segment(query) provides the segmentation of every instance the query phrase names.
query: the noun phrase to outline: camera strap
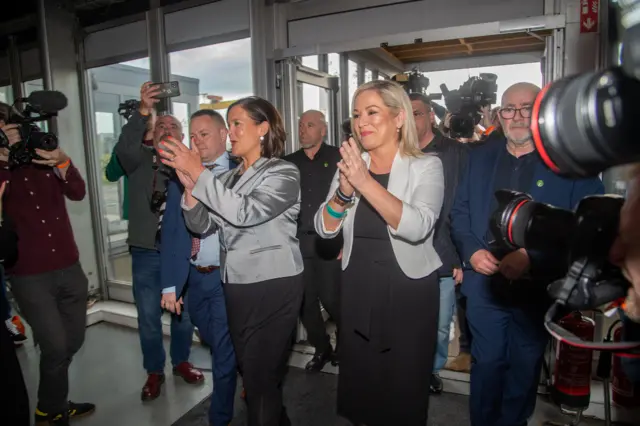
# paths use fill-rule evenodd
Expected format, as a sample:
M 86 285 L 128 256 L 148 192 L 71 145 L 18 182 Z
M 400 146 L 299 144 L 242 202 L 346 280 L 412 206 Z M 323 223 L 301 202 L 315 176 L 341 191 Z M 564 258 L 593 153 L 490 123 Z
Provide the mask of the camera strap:
M 550 334 L 559 341 L 578 348 L 617 353 L 617 355 L 623 357 L 640 359 L 640 342 L 623 342 L 597 343 L 584 340 L 557 324 L 555 321 L 559 316 L 564 316 L 560 313 L 567 311 L 562 305 L 556 302 L 549 309 L 545 315 L 545 327 Z

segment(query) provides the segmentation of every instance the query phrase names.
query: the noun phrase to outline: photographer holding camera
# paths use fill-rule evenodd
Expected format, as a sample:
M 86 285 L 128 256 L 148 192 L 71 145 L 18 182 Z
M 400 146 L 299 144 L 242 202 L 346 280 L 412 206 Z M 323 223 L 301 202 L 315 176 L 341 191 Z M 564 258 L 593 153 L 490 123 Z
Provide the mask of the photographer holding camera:
M 506 140 L 482 144 L 469 152 L 468 166 L 459 185 L 451 215 L 452 237 L 467 267 L 461 290 L 467 299 L 467 318 L 473 339 L 471 351 L 474 362 L 471 372 L 471 391 L 470 400 L 471 422 L 472 426 L 525 425 L 535 409 L 536 393 L 544 352 L 549 336 L 544 327 L 544 314 L 550 303 L 545 291 L 547 282 L 539 278 L 540 270 L 557 259 L 543 258 L 541 254 L 524 250 L 506 250 L 496 243 L 501 239 L 490 226 L 490 216 L 499 203 L 493 193 L 503 188 L 530 193 L 535 200 L 566 209 L 573 209 L 583 197 L 604 192 L 603 183 L 597 178 L 574 180 L 561 177 L 553 173 L 536 154 L 530 127 L 534 101 L 540 89 L 530 83 L 518 83 L 507 89 L 503 96 L 499 115 Z
M 94 410 L 94 405 L 86 403 L 79 404 L 68 401 L 68 370 L 73 356 L 82 346 L 85 334 L 88 281 L 79 262 L 79 254 L 66 208 L 65 197 L 73 201 L 81 201 L 85 195 L 85 183 L 79 172 L 70 159 L 59 147 L 50 151 L 36 149 L 32 161 L 10 168 L 9 161 L 10 153 L 19 150 L 24 143 L 21 124 L 5 124 L 16 114 L 9 105 L 0 104 L 0 129 L 3 139 L 8 141 L 9 148 L 0 148 L 0 182 L 9 181 L 2 205 L 7 214 L 14 220 L 18 237 L 18 259 L 15 265 L 9 269 L 14 297 L 32 329 L 35 339 L 40 344 L 40 376 L 35 421 L 47 424 L 68 425 L 69 418 L 87 414 Z

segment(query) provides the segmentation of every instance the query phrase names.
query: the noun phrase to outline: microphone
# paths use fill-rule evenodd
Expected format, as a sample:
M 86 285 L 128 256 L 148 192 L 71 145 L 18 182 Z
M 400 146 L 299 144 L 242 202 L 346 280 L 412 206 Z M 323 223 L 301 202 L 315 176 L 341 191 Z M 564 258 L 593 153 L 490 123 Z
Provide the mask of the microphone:
M 32 92 L 28 97 L 24 99 L 31 107 L 34 110 L 40 113 L 55 113 L 67 107 L 68 101 L 65 95 L 58 91 L 41 90 Z

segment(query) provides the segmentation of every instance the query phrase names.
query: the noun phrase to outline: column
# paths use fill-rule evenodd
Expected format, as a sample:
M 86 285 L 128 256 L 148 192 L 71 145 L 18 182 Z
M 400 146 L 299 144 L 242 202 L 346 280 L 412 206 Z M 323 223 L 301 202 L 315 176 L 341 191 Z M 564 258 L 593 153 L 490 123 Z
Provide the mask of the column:
M 89 191 L 95 191 L 88 180 L 87 160 L 91 141 L 85 138 L 83 129 L 86 125 L 83 120 L 82 95 L 80 91 L 81 77 L 78 66 L 75 34 L 76 24 L 74 16 L 61 8 L 54 2 L 39 0 L 38 12 L 40 25 L 40 50 L 48 53 L 44 59 L 42 68 L 45 87 L 64 93 L 68 99 L 68 106 L 60 112 L 56 122 L 60 146 L 71 158 L 85 180 L 87 185 L 87 195 L 82 202 L 67 202 L 67 207 L 80 255 L 80 260 L 89 280 L 90 291 L 99 289 L 101 276 L 97 256 L 97 236 L 94 231 L 92 209 L 90 201 Z

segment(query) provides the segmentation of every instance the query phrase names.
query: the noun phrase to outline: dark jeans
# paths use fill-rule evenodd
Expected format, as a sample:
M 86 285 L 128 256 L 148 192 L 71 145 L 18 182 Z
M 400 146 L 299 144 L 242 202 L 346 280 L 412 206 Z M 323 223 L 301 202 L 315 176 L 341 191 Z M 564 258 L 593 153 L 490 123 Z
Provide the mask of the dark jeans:
M 139 334 L 143 356 L 143 366 L 148 373 L 164 373 L 166 356 L 163 343 L 163 335 L 161 318 L 163 313 L 161 306 L 162 292 L 160 274 L 160 253 L 155 250 L 131 247 L 133 279 L 133 293 L 138 315 Z M 193 337 L 193 327 L 188 312 L 188 303 L 185 299 L 185 308 L 181 315 L 171 315 L 171 338 L 170 351 L 172 363 L 175 366 L 183 362 L 188 361 Z
M 303 291 L 302 274 L 296 276 L 276 279 L 248 284 L 225 284 L 225 293 L 230 331 L 247 395 L 248 415 L 248 426 L 291 426 L 290 422 L 283 405 L 282 385 L 287 368 L 287 362 L 294 332 L 302 300 Z
M 307 340 L 316 349 L 316 353 L 322 353 L 331 350 L 330 341 L 321 312 L 320 303 L 321 303 L 339 328 L 339 293 L 341 273 L 340 260 L 325 260 L 318 257 L 313 258 L 304 258 L 304 270 L 303 274 L 304 284 L 304 296 L 301 314 L 301 321 L 307 332 Z
M 77 263 L 67 268 L 37 275 L 23 276 L 12 276 L 12 291 L 20 309 L 29 324 L 40 347 L 40 374 L 38 394 L 38 408 L 45 413 L 57 413 L 65 411 L 67 407 L 69 385 L 68 370 L 73 356 L 83 345 L 85 334 L 88 288 L 88 281 L 79 263 Z
M 209 411 L 209 420 L 212 425 L 226 425 L 230 423 L 233 417 L 234 398 L 236 389 L 237 375 L 236 357 L 229 329 L 224 295 L 219 269 L 207 274 L 200 273 L 195 267 L 191 265 L 188 281 L 189 313 L 194 325 L 198 327 L 200 336 L 211 348 L 213 380 L 214 384 Z
M 0 265 L 0 319 L 6 320 L 11 318 L 11 307 L 8 300 L 7 296 L 5 276 L 4 273 L 4 269 L 2 265 Z

